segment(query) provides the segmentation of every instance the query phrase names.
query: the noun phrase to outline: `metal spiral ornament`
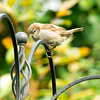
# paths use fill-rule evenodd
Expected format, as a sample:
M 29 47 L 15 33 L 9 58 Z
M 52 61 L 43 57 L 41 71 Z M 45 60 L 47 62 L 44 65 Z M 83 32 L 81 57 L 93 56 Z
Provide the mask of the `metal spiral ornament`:
M 25 57 L 25 54 L 24 47 L 27 42 L 28 38 L 26 34 L 27 33 L 22 32 L 18 32 L 16 35 L 17 43 L 19 46 L 19 73 L 20 71 L 19 78 L 22 73 L 23 77 L 23 82 L 21 87 L 19 88 L 21 88 L 20 91 L 20 100 L 24 100 L 28 92 L 29 88 L 29 82 L 31 75 L 31 69 L 29 64 Z M 12 89 L 15 96 L 16 98 L 16 73 L 14 76 L 14 68 L 16 65 L 16 63 L 14 62 L 11 68 L 11 73 L 12 85 Z M 23 69 L 24 65 L 26 65 L 26 68 L 24 69 L 26 69 L 28 73 L 26 73 Z

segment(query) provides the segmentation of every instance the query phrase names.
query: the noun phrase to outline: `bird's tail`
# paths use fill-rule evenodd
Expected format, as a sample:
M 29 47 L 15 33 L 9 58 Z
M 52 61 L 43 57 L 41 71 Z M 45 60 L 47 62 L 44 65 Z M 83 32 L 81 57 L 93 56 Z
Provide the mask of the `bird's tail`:
M 83 31 L 83 27 L 79 28 L 77 28 L 65 31 L 61 32 L 61 36 L 71 36 L 74 32 L 78 32 Z

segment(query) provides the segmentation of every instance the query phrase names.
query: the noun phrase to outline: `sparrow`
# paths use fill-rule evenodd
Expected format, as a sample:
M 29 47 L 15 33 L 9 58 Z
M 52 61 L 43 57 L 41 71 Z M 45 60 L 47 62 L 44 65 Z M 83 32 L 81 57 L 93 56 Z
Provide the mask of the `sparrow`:
M 78 32 L 83 30 L 83 26 L 82 28 L 77 28 L 69 30 L 67 30 L 64 28 L 51 24 L 44 24 L 38 23 L 35 23 L 31 24 L 28 28 L 28 33 L 30 36 L 31 37 L 32 37 L 34 41 L 43 40 L 47 42 L 50 47 L 53 47 L 50 49 L 53 49 L 57 46 L 59 45 L 70 37 L 71 37 L 74 32 Z

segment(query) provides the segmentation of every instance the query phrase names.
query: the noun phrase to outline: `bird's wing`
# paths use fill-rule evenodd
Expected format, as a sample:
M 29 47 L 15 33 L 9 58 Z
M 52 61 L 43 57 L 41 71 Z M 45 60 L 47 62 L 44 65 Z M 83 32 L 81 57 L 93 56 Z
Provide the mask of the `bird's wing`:
M 56 33 L 56 31 L 59 35 L 64 36 L 71 36 L 73 34 L 71 33 L 82 31 L 83 30 L 83 26 L 82 28 L 77 28 L 69 30 L 67 30 L 64 28 L 51 24 L 43 24 L 42 27 L 42 29 L 48 30 L 52 31 Z
M 52 24 L 44 24 L 42 28 L 43 29 L 53 31 L 55 34 L 57 32 L 59 35 L 64 36 L 69 36 L 73 34 L 68 31 L 68 33 L 65 28 L 60 27 Z
M 63 28 L 52 24 L 43 24 L 42 29 L 53 31 L 55 32 L 56 31 L 65 31 L 67 30 Z

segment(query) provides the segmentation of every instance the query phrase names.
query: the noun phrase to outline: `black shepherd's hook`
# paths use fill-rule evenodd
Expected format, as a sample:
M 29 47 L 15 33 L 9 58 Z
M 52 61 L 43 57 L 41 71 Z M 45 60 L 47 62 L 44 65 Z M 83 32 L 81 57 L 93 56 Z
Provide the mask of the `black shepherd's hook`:
M 0 21 L 2 22 L 4 19 L 6 21 L 10 30 L 11 34 L 12 42 L 13 42 L 14 52 L 15 59 L 16 69 L 16 100 L 19 100 L 20 96 L 19 98 L 20 92 L 20 84 L 19 71 L 19 63 L 18 52 L 16 39 L 15 35 L 15 31 L 14 26 L 11 20 L 7 14 L 3 13 L 4 14 L 0 14 Z

